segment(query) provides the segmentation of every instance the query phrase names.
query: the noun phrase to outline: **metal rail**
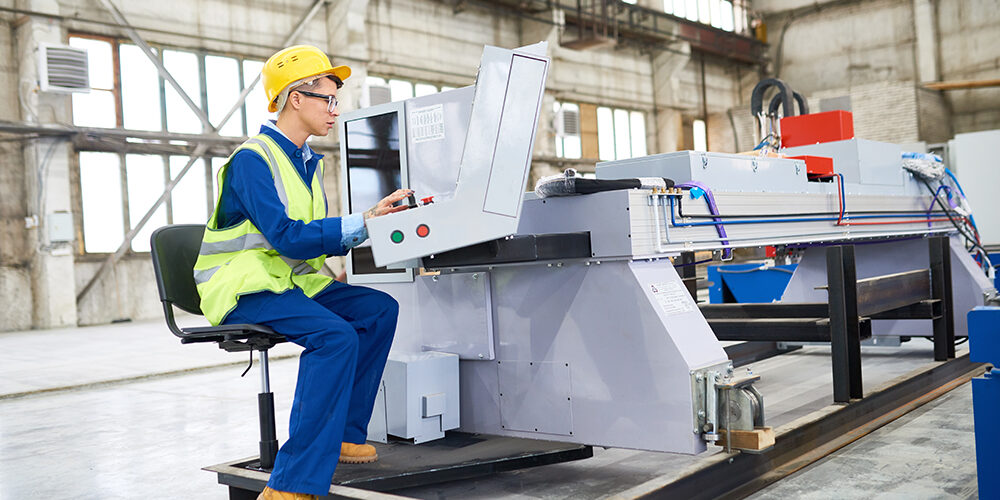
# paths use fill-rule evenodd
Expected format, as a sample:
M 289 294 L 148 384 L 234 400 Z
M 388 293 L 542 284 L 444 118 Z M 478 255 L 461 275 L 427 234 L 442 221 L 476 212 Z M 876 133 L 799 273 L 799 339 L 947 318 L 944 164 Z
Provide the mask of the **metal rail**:
M 685 498 L 689 499 L 730 498 L 743 498 L 815 462 L 966 382 L 981 372 L 983 364 L 971 362 L 966 355 L 916 370 L 901 380 L 897 379 L 867 394 L 865 398 L 840 407 L 832 411 L 821 410 L 825 415 L 808 423 L 795 427 L 790 424 L 778 428 L 774 448 L 762 454 L 718 454 L 711 463 L 678 479 L 654 479 L 617 495 L 623 498 Z

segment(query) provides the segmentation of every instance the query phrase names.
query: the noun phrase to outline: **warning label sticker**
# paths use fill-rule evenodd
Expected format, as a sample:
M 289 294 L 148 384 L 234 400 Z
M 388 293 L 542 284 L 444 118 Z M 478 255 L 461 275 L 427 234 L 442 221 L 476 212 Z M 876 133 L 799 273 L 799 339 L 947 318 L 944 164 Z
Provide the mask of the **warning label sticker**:
M 445 139 L 443 107 L 440 103 L 436 105 L 415 109 L 410 112 L 409 128 L 408 132 L 415 143 Z
M 665 314 L 669 316 L 694 311 L 695 305 L 687 289 L 679 282 L 662 282 L 660 283 L 654 283 L 650 285 L 653 296 Z

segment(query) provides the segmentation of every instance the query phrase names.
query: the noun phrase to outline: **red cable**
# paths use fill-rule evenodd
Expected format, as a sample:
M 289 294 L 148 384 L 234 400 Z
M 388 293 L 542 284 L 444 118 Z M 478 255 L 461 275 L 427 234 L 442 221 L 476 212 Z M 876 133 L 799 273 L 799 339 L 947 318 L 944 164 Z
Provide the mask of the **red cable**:
M 885 221 L 863 222 L 844 222 L 843 217 L 845 212 L 844 207 L 844 198 L 842 190 L 840 187 L 842 180 L 840 175 L 836 174 L 831 176 L 837 179 L 838 206 L 838 219 L 835 225 L 838 226 L 865 225 L 882 225 L 901 224 L 938 222 L 951 221 L 947 218 L 927 219 L 917 219 L 898 221 Z M 962 218 L 967 222 L 968 218 Z

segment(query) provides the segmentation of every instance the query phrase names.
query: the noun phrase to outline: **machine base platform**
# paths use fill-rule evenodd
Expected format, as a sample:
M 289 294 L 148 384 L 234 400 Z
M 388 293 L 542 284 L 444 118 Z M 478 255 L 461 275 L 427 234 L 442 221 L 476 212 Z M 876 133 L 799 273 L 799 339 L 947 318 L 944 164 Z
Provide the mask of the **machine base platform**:
M 592 446 L 507 437 L 448 432 L 444 438 L 417 446 L 404 442 L 394 442 L 376 445 L 379 457 L 378 462 L 367 464 L 339 464 L 333 479 L 329 497 L 350 497 L 360 490 L 385 491 L 468 478 L 500 472 L 588 458 L 593 456 Z M 267 483 L 271 472 L 259 469 L 259 458 L 253 457 L 203 468 L 217 473 L 219 483 L 229 487 L 231 500 L 254 499 Z

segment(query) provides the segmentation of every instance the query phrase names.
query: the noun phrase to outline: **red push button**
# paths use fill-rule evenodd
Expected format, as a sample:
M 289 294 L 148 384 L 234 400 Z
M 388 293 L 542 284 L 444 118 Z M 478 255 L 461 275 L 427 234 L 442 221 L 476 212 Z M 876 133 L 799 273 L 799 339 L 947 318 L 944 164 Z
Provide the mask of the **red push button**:
M 429 234 L 429 228 L 426 224 L 421 224 L 417 226 L 416 231 L 417 236 L 421 237 L 422 238 L 427 237 Z
M 433 203 L 433 200 L 434 196 L 429 196 L 421 199 L 421 203 L 424 205 L 427 205 Z

